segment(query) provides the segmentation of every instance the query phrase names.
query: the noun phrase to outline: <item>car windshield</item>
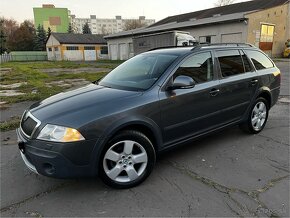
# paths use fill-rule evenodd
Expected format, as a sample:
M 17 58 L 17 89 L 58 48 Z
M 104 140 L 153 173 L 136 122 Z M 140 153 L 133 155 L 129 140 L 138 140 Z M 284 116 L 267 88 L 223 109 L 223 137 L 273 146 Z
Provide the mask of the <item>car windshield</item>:
M 173 55 L 157 54 L 141 54 L 130 59 L 119 66 L 113 70 L 99 82 L 99 85 L 112 88 L 128 90 L 133 91 L 140 91 L 145 90 L 151 87 L 154 83 L 165 71 L 173 62 L 178 56 Z

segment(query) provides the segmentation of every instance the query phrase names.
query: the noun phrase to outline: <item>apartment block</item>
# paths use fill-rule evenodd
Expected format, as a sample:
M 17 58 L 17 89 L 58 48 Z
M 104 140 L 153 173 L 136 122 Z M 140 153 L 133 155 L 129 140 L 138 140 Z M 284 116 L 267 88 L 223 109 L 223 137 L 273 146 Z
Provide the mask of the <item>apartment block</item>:
M 117 16 L 113 19 L 101 18 L 97 18 L 96 15 L 90 15 L 90 18 L 78 18 L 74 15 L 71 15 L 71 20 L 72 26 L 76 34 L 77 33 L 82 33 L 83 26 L 87 23 L 88 23 L 91 30 L 93 34 L 111 34 L 120 32 L 124 30 L 124 25 L 125 25 L 127 21 L 129 21 L 133 20 L 138 21 L 142 24 L 145 24 L 146 27 L 155 23 L 155 19 L 148 19 L 147 20 L 145 16 L 139 16 L 139 19 L 124 19 L 120 16 Z

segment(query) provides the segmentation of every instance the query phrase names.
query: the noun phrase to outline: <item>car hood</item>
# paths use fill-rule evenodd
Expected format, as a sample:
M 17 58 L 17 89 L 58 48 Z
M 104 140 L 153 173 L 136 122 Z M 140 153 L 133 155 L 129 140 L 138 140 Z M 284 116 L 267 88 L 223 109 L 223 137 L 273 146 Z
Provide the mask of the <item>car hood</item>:
M 73 126 L 71 127 L 78 126 L 82 123 L 106 115 L 106 113 L 111 113 L 116 106 L 122 104 L 126 104 L 126 100 L 125 102 L 124 99 L 131 98 L 141 95 L 140 92 L 129 91 L 114 89 L 96 85 L 91 83 L 90 85 L 77 89 L 70 91 L 57 94 L 42 101 L 36 103 L 31 106 L 29 110 L 34 116 L 42 122 L 55 124 Z

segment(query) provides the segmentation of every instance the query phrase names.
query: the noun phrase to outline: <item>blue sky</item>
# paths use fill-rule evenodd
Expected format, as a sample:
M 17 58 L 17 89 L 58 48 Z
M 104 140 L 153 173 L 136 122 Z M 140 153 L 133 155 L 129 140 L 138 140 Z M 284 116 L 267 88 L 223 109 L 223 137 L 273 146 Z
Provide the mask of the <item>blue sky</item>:
M 33 19 L 33 14 L 32 7 L 41 7 L 42 4 L 53 4 L 57 7 L 63 7 L 67 8 L 78 17 L 89 17 L 91 14 L 101 18 L 113 18 L 117 15 L 120 15 L 125 18 L 135 18 L 143 14 L 147 18 L 155 19 L 157 21 L 168 16 L 184 13 L 200 10 L 208 8 L 214 7 L 214 3 L 218 0 L 68 0 L 0 0 L 0 15 L 8 18 L 12 17 L 21 23 L 25 19 Z M 241 2 L 247 0 L 236 0 L 236 2 Z

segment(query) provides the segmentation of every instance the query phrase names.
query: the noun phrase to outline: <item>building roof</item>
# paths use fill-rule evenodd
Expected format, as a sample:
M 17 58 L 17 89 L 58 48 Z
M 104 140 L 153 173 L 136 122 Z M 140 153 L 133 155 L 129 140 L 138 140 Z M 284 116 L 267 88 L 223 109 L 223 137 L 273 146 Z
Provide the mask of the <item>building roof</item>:
M 194 19 L 202 19 L 212 17 L 218 15 L 227 15 L 237 13 L 253 11 L 266 9 L 282 5 L 288 2 L 290 0 L 252 0 L 254 1 L 250 1 L 244 2 L 218 7 L 208 9 L 189 13 L 179 15 L 171 16 L 159 21 L 152 25 L 150 26 L 157 26 L 169 23 L 175 22 L 179 23 L 181 22 L 185 22 Z
M 204 10 L 179 15 L 168 17 L 148 27 L 131 30 L 109 35 L 104 37 L 106 39 L 133 36 L 170 30 L 176 30 L 188 27 L 191 27 L 203 25 L 211 25 L 217 23 L 222 23 L 236 21 L 241 21 L 246 19 L 244 15 L 250 12 L 257 11 L 274 7 L 285 4 L 289 2 L 289 0 L 254 0 L 245 2 L 233 4 L 225 6 L 212 8 Z
M 55 37 L 60 43 L 61 44 L 106 44 L 106 40 L 102 37 L 104 37 L 104 35 L 88 34 L 83 34 L 65 33 L 51 33 L 51 35 Z

